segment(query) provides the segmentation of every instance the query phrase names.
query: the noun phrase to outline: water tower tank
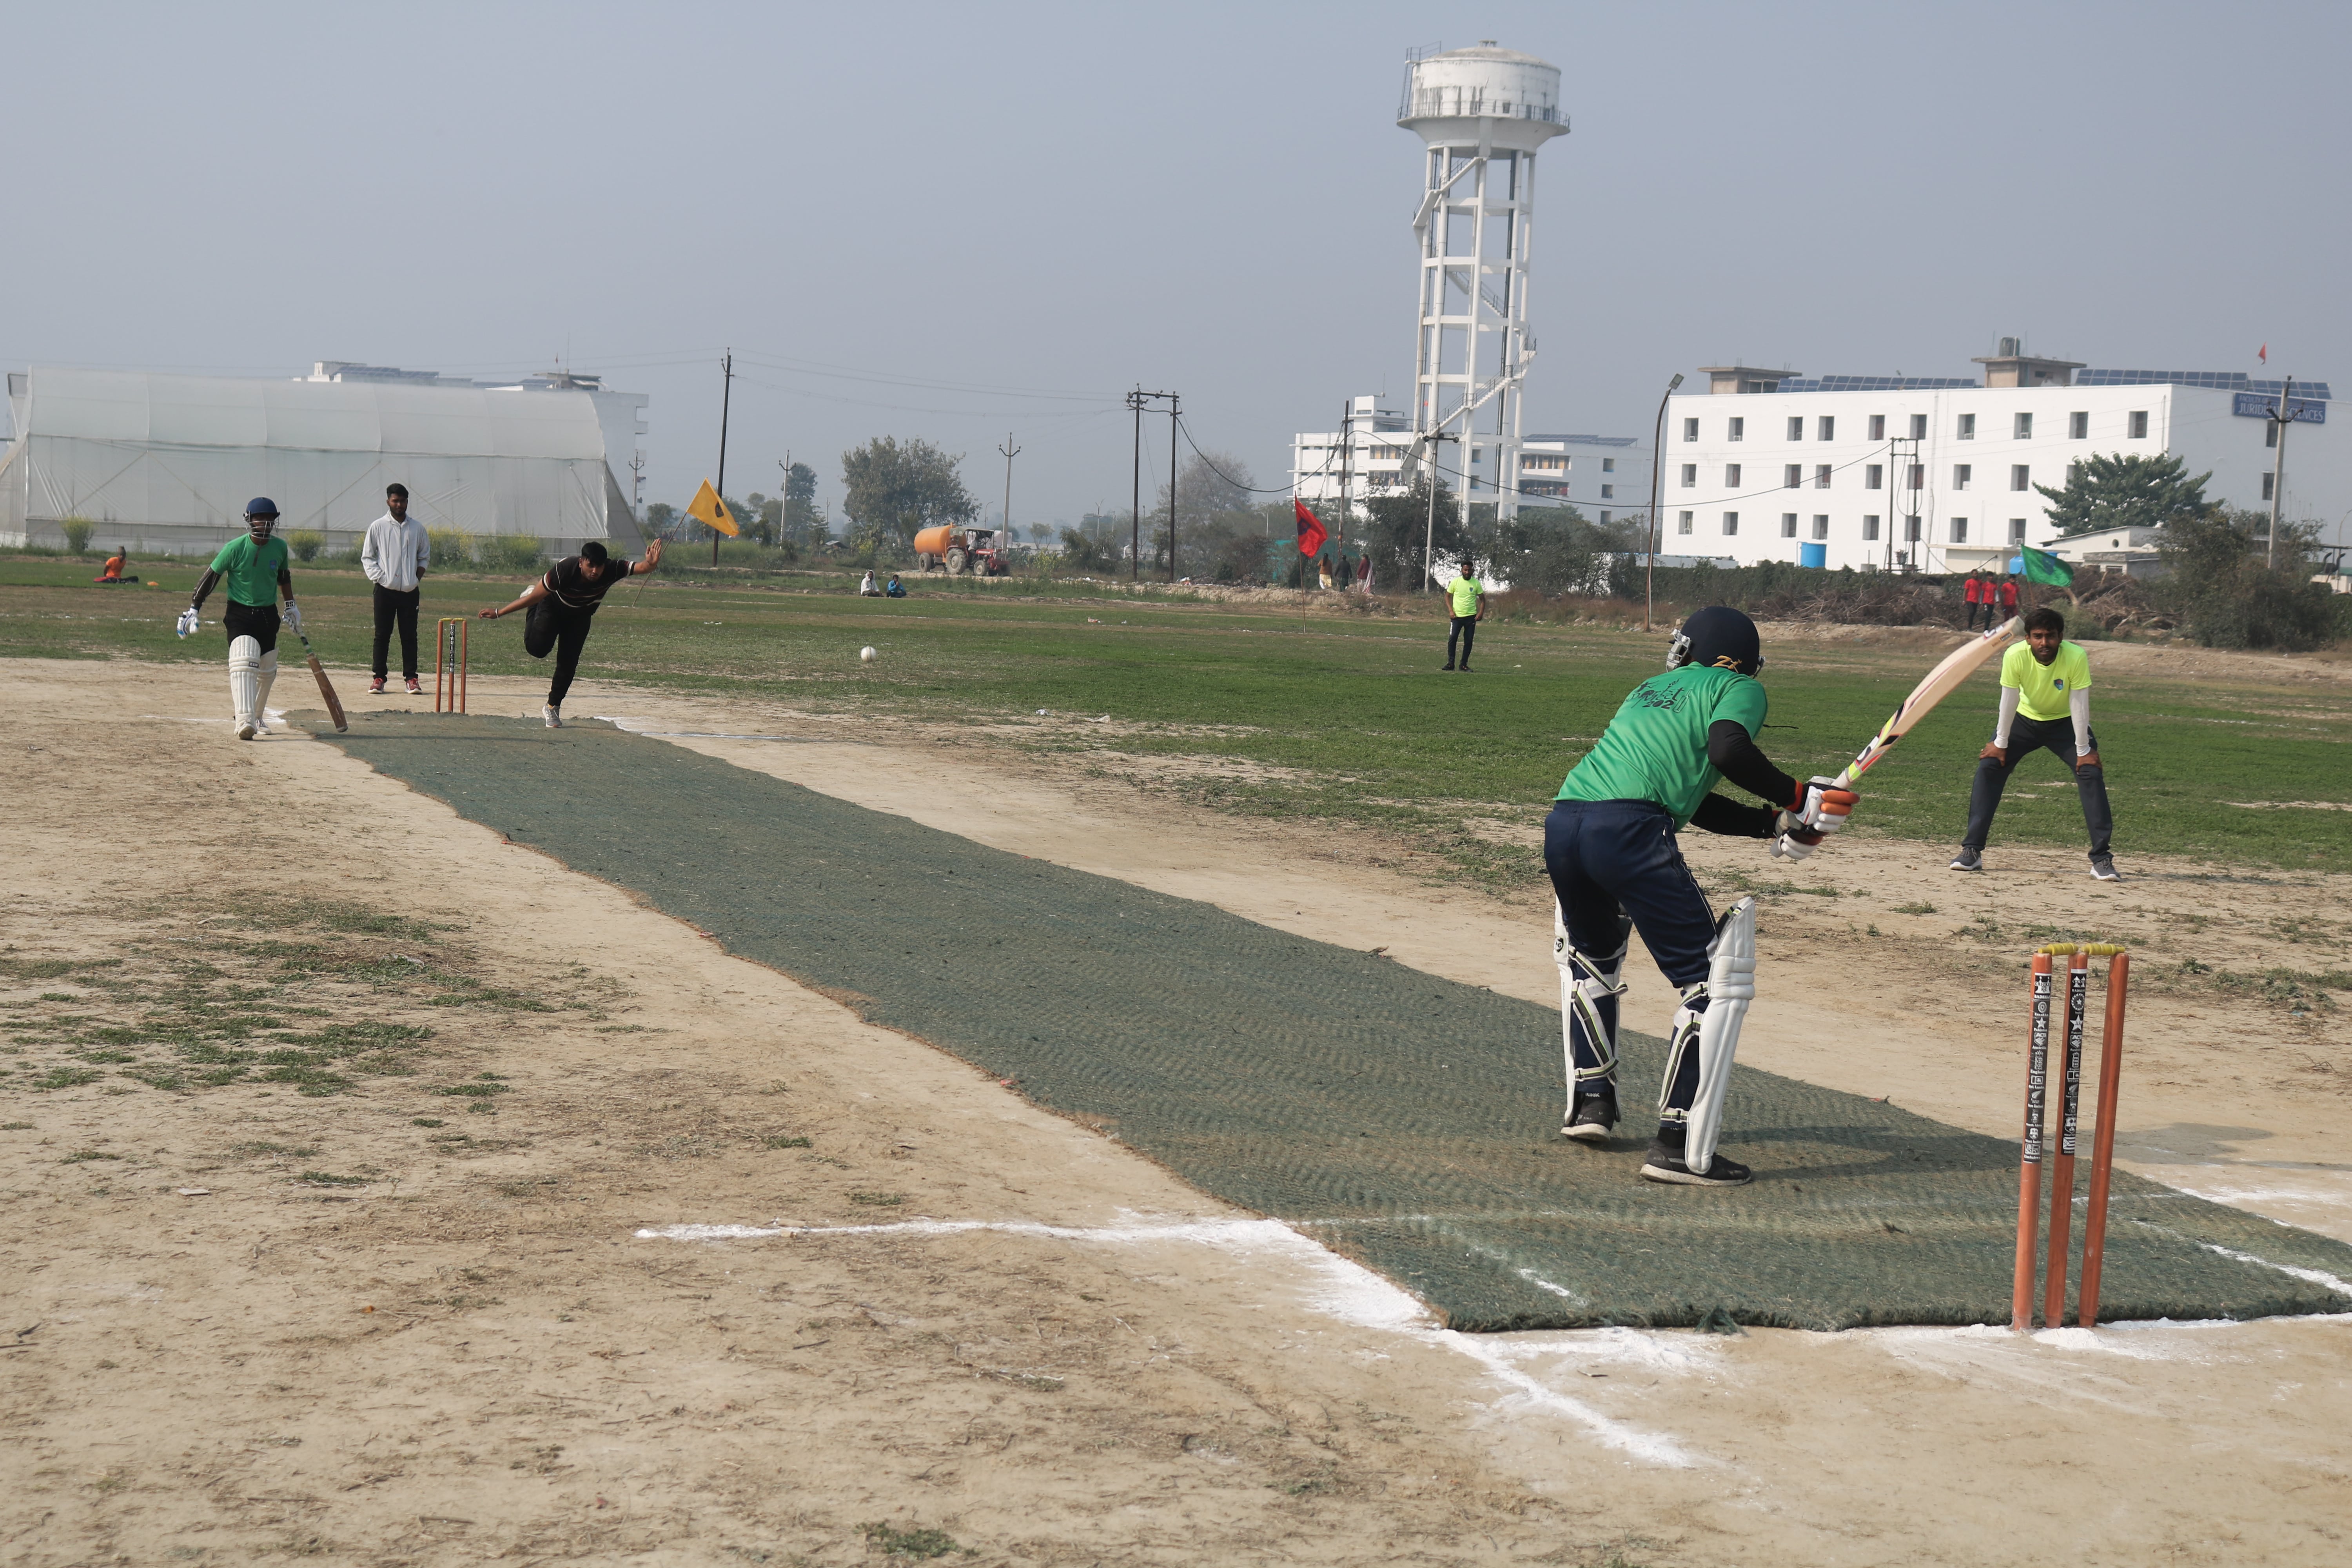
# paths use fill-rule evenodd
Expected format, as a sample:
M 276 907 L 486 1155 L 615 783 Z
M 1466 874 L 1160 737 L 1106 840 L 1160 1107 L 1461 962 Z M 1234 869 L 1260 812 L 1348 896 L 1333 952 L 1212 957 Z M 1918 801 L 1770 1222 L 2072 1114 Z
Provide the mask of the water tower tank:
M 1446 478 L 1466 509 L 1473 500 L 1492 501 L 1504 518 L 1518 510 L 1522 388 L 1537 346 L 1528 329 L 1527 301 L 1537 149 L 1570 128 L 1559 104 L 1559 70 L 1544 60 L 1482 40 L 1475 46 L 1409 59 L 1398 122 L 1425 142 L 1424 195 L 1414 221 L 1421 254 L 1414 421 L 1417 456 Z

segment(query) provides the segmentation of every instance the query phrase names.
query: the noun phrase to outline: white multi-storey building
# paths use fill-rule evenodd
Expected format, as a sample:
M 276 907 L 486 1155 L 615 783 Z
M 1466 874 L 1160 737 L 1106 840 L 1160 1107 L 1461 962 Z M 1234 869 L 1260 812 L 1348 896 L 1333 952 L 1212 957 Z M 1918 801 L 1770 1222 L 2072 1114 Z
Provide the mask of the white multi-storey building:
M 1605 524 L 1645 519 L 1652 475 L 1652 447 L 1640 437 L 1590 435 L 1527 435 L 1521 439 L 1518 491 L 1523 502 L 1575 506 L 1585 518 Z
M 2180 456 L 2190 476 L 2209 472 L 2207 498 L 2252 509 L 2270 505 L 2277 426 L 2264 416 L 2276 405 L 2282 386 L 2233 373 L 2105 371 L 2021 354 L 2015 340 L 2005 340 L 1978 379 L 1801 375 L 1745 366 L 1704 367 L 1711 390 L 1672 397 L 1667 413 L 1658 543 L 1661 552 L 1894 571 L 1960 572 L 2000 563 L 2018 542 L 2044 546 L 2054 537 L 2038 486 L 2063 487 L 2073 465 L 2092 455 Z M 2287 442 L 2284 516 L 2333 523 L 2352 502 L 2352 465 L 2342 437 L 2326 424 L 2327 384 L 2297 382 Z
M 1298 498 L 1318 510 L 1360 510 L 1366 501 L 1407 491 L 1417 476 L 1417 439 L 1407 415 L 1378 406 L 1377 397 L 1366 395 L 1349 400 L 1344 431 L 1302 432 L 1294 436 L 1293 480 Z M 1521 440 L 1517 500 L 1539 506 L 1574 505 L 1588 518 L 1606 524 L 1646 515 L 1652 468 L 1650 445 L 1637 437 L 1589 435 L 1529 435 Z M 1493 499 L 1497 488 L 1483 470 L 1494 448 L 1474 448 L 1472 477 L 1481 481 L 1467 492 L 1466 500 Z M 1458 495 L 1465 492 L 1464 479 L 1448 465 L 1440 474 Z M 1448 445 L 1444 450 L 1450 460 L 1458 448 Z

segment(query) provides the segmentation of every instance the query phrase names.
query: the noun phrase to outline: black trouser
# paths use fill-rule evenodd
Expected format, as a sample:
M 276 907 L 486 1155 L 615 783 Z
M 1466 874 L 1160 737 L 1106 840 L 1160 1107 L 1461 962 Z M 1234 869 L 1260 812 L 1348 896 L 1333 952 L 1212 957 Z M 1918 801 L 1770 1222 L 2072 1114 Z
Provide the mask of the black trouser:
M 1477 619 L 1475 616 L 1455 616 L 1451 618 L 1448 640 L 1448 664 L 1456 664 L 1455 651 L 1457 641 L 1459 645 L 1459 664 L 1465 668 L 1470 659 Z
M 540 599 L 528 609 L 523 642 L 527 654 L 535 658 L 544 658 L 552 650 L 557 654 L 547 701 L 550 706 L 561 706 L 576 674 L 580 657 L 593 622 L 593 610 L 569 610 L 547 599 Z
M 1980 854 L 1986 844 L 1993 817 L 2011 773 L 2028 754 L 2043 747 L 2061 758 L 2073 771 L 2090 841 L 2089 854 L 2095 859 L 2110 854 L 2113 817 L 2105 786 L 2103 766 L 2076 766 L 2075 734 L 2072 719 L 2039 721 L 2019 714 L 2012 721 L 2006 763 L 1980 758 L 1972 786 L 1969 819 L 1962 847 Z M 2094 753 L 2097 751 L 2095 732 L 2084 737 Z
M 373 650 L 373 674 L 377 680 L 386 679 L 388 646 L 395 623 L 401 641 L 404 678 L 414 680 L 418 675 L 417 625 L 421 589 L 396 592 L 379 584 L 373 586 L 374 629 Z
M 280 613 L 275 605 L 256 606 L 230 599 L 226 603 L 223 616 L 223 626 L 227 638 L 232 643 L 239 637 L 251 637 L 257 640 L 260 653 L 266 655 L 275 650 L 281 625 Z
M 1968 604 L 1967 616 L 1967 629 L 1975 630 L 1979 609 L 1984 607 L 1979 603 L 1972 601 Z

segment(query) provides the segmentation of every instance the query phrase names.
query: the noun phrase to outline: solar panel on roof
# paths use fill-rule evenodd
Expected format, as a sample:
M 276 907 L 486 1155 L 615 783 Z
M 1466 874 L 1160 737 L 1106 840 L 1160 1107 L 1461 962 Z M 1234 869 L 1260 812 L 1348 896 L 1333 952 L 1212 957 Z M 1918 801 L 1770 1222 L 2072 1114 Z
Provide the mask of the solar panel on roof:
M 2283 381 L 2252 381 L 2244 372 L 2197 372 L 2086 369 L 2076 374 L 2074 384 L 2079 386 L 2115 386 L 2168 384 L 2204 389 L 2260 392 L 2275 395 L 2283 390 Z M 2326 383 L 2297 383 L 2296 393 L 2320 400 L 2331 398 Z

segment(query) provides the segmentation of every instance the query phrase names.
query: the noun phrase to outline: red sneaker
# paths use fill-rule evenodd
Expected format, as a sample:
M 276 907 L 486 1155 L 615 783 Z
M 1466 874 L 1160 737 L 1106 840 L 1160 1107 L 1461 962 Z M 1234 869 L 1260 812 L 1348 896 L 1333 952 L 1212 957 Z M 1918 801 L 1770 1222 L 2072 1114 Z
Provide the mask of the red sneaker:
M 369 694 L 381 694 L 384 692 L 386 682 L 384 677 L 373 677 L 368 688 Z

